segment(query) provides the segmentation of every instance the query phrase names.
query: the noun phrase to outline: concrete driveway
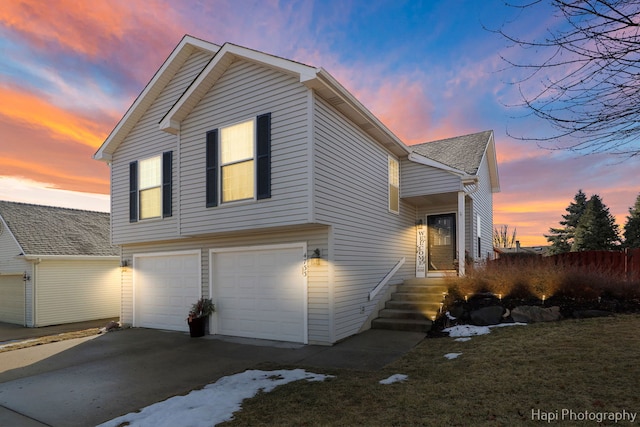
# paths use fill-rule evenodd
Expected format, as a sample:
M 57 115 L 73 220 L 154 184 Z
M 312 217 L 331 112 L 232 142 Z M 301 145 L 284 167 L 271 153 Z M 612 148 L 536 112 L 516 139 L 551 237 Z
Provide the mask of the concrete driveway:
M 210 337 L 192 339 L 185 333 L 133 328 L 91 337 L 71 340 L 0 353 L 0 426 L 88 426 L 95 425 L 176 395 L 180 395 L 214 382 L 221 377 L 253 368 L 268 369 L 273 366 L 305 367 L 320 373 L 330 373 L 336 369 L 377 370 L 403 355 L 426 337 L 423 333 L 371 330 L 350 338 L 332 347 L 289 344 L 257 340 Z

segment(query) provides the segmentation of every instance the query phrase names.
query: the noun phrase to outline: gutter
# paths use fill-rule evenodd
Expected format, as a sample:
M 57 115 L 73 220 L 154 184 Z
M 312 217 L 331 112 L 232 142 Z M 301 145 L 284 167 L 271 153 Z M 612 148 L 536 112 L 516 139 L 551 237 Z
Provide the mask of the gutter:
M 121 259 L 118 255 L 99 256 L 101 255 L 23 255 L 24 259 L 34 262 L 38 263 L 43 260 L 71 260 L 75 261 L 90 260 L 112 260 L 116 261 Z

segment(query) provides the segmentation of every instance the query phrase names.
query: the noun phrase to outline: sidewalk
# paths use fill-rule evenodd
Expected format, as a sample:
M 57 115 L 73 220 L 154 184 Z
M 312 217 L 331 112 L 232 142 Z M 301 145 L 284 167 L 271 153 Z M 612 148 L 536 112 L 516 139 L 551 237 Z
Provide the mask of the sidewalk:
M 19 325 L 0 322 L 0 344 L 16 341 L 47 336 L 93 328 L 100 328 L 105 326 L 111 321 L 118 321 L 118 318 L 109 318 L 82 322 L 72 323 L 34 328 L 30 328 Z

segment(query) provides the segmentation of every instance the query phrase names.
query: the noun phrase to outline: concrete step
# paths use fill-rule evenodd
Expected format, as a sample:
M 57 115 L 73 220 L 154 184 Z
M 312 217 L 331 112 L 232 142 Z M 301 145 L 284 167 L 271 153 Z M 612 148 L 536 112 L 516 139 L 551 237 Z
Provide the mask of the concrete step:
M 442 293 L 431 294 L 419 292 L 405 292 L 401 290 L 391 294 L 391 300 L 402 301 L 415 301 L 440 302 L 444 299 Z
M 441 308 L 440 302 L 418 301 L 409 301 L 403 300 L 399 301 L 395 300 L 390 300 L 385 303 L 385 309 L 408 310 L 427 312 L 437 311 Z
M 447 287 L 450 282 L 450 279 L 442 277 L 434 278 L 414 278 L 406 279 L 402 282 L 406 285 L 437 286 L 442 286 Z
M 395 330 L 419 332 L 427 332 L 430 330 L 432 323 L 430 320 L 422 319 L 423 320 L 411 319 L 376 318 L 372 322 L 372 328 L 377 329 Z
M 404 284 L 397 286 L 397 292 L 419 293 L 441 297 L 448 292 L 448 288 L 445 286 L 439 286 L 409 285 Z
M 418 310 L 410 309 L 392 309 L 386 308 L 379 311 L 379 318 L 407 319 L 425 320 L 425 315 L 422 311 Z

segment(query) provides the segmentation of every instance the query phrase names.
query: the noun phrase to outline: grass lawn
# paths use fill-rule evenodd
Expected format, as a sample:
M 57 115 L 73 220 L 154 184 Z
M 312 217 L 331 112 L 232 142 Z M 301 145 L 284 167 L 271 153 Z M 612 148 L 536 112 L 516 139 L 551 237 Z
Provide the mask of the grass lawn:
M 561 415 L 563 409 L 584 413 L 622 412 L 640 413 L 640 314 L 611 317 L 543 323 L 492 329 L 489 335 L 477 336 L 466 342 L 457 342 L 450 338 L 426 339 L 408 354 L 380 371 L 372 372 L 340 370 L 330 372 L 309 368 L 313 372 L 336 375 L 333 379 L 320 383 L 296 382 L 243 402 L 243 408 L 227 426 L 264 425 L 362 425 L 493 426 L 548 425 L 546 420 L 532 420 L 532 410 Z M 571 421 L 566 418 L 550 425 L 630 425 L 629 420 L 622 422 Z M 397 373 L 409 375 L 407 381 L 383 386 L 379 381 Z M 448 353 L 463 353 L 457 359 L 449 360 L 443 356 Z

